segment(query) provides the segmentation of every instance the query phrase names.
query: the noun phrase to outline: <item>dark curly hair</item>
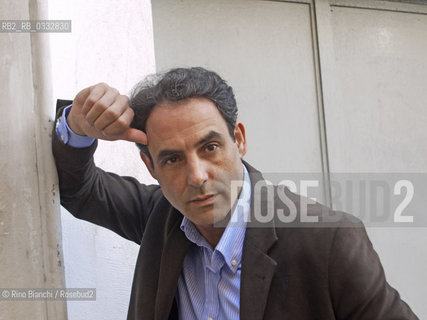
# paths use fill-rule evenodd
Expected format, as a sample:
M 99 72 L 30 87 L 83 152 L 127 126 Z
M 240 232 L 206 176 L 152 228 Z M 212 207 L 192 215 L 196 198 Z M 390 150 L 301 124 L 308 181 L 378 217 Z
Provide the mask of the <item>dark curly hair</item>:
M 212 101 L 218 109 L 226 122 L 230 135 L 234 142 L 234 130 L 238 112 L 236 102 L 232 88 L 216 73 L 200 67 L 194 67 L 190 68 L 178 68 L 172 69 L 162 74 L 157 74 L 149 76 L 135 86 L 132 91 L 130 97 L 130 106 L 133 110 L 135 115 L 130 127 L 141 130 L 145 132 L 147 119 L 155 106 L 166 101 L 177 101 L 193 97 L 203 97 Z M 142 144 L 137 143 L 138 148 L 149 157 L 152 163 L 153 162 L 147 146 Z

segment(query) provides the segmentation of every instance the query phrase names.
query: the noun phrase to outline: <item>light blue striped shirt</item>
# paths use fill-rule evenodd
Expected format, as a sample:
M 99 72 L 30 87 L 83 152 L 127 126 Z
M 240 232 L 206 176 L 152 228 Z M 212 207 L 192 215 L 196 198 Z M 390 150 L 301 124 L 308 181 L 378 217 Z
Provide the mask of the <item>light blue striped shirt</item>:
M 241 263 L 243 245 L 246 228 L 246 223 L 249 215 L 251 192 L 249 175 L 244 165 L 244 183 L 236 206 L 229 222 L 219 242 L 213 251 L 207 241 L 199 232 L 191 221 L 184 217 L 181 226 L 187 238 L 194 243 L 184 260 L 183 267 L 178 283 L 178 288 L 176 296 L 180 319 L 187 320 L 199 319 L 212 320 L 239 319 L 240 301 Z

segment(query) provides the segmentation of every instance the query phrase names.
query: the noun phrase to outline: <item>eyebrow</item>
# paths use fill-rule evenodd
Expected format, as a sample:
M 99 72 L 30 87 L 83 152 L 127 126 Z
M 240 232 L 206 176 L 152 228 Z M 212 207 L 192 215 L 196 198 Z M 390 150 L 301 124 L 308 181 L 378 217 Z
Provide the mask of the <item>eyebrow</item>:
M 223 135 L 217 132 L 212 130 L 206 135 L 198 141 L 196 142 L 194 146 L 198 147 L 214 139 L 222 139 Z M 157 158 L 160 160 L 166 157 L 173 155 L 177 155 L 182 153 L 182 151 L 174 149 L 167 149 L 160 151 Z
M 215 131 L 211 130 L 206 136 L 202 138 L 197 142 L 196 141 L 195 147 L 197 147 L 206 143 L 210 141 L 210 140 L 217 139 L 222 139 L 223 136 L 219 133 Z

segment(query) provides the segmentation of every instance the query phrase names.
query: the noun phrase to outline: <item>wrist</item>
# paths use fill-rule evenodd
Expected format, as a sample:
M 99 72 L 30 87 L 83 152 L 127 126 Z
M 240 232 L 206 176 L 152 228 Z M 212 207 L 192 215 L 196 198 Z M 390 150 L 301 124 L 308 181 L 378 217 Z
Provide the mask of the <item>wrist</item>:
M 66 114 L 67 123 L 70 129 L 76 134 L 82 136 L 86 136 L 85 132 L 82 130 L 78 124 L 78 121 L 76 121 L 73 111 L 73 107 L 72 106 L 70 111 L 67 116 Z

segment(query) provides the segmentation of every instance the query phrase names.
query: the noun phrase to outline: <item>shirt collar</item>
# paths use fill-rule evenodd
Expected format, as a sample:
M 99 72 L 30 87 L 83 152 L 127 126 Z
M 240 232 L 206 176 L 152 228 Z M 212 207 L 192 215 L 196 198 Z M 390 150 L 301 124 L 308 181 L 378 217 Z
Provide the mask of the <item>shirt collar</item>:
M 250 210 L 251 188 L 249 173 L 244 165 L 242 164 L 244 171 L 243 185 L 236 205 L 234 209 L 229 222 L 220 240 L 215 249 L 222 254 L 227 265 L 234 272 L 236 272 L 241 262 L 243 245 L 246 228 Z M 188 219 L 185 216 L 181 224 L 181 228 L 189 240 L 199 246 L 211 249 L 206 240 L 199 232 L 192 222 Z

